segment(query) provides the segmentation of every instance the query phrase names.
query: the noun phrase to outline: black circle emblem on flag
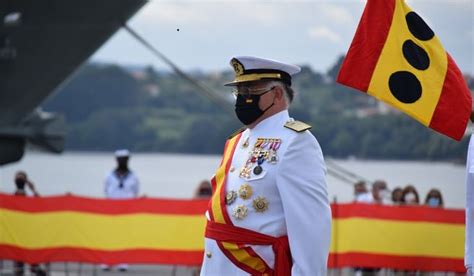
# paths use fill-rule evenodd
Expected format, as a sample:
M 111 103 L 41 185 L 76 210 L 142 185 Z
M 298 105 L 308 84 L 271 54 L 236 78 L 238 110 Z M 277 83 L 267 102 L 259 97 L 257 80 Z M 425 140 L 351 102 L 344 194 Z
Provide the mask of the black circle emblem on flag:
M 396 99 L 403 103 L 407 104 L 416 102 L 420 98 L 422 94 L 422 87 L 420 82 L 414 74 L 410 72 L 406 71 L 399 71 L 394 73 L 390 76 L 389 83 L 389 87 L 392 94 Z
M 410 12 L 405 16 L 408 27 L 410 31 L 416 38 L 421 40 L 423 41 L 427 41 L 433 38 L 435 34 L 432 30 L 418 14 L 414 12 Z

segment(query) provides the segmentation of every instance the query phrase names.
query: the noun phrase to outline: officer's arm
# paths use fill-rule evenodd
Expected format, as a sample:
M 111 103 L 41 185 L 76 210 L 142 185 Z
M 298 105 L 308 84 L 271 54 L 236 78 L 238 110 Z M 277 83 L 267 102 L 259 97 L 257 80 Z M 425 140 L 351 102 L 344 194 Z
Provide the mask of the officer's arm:
M 331 224 L 331 214 L 327 194 L 327 189 L 325 177 L 325 166 L 320 146 L 314 137 L 308 132 L 297 134 L 280 160 L 277 176 L 277 185 L 281 196 L 287 228 L 291 252 L 293 260 L 292 275 L 326 275 L 327 265 L 327 259 L 329 251 Z

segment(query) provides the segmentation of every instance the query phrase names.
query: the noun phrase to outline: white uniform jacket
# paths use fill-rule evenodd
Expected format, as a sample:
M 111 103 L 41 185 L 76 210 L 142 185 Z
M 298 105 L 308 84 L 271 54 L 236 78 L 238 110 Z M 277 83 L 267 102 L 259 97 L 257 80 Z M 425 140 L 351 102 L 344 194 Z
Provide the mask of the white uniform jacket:
M 115 169 L 107 175 L 105 182 L 105 186 L 104 188 L 106 197 L 112 199 L 128 199 L 137 197 L 139 192 L 139 183 L 138 179 L 135 174 L 131 171 L 125 176 L 120 177 L 117 175 Z
M 233 225 L 275 237 L 288 236 L 289 243 L 293 262 L 291 270 L 293 276 L 302 275 L 321 276 L 326 275 L 330 242 L 331 220 L 331 213 L 329 204 L 325 177 L 326 169 L 321 149 L 315 137 L 307 130 L 299 132 L 284 127 L 285 123 L 291 120 L 286 110 L 265 119 L 252 129 L 247 129 L 242 133 L 233 155 L 225 186 L 226 192 L 234 191 L 238 193 L 242 185 L 248 184 L 251 188 L 251 196 L 246 199 L 239 196 L 231 204 L 225 205 Z M 219 276 L 226 275 L 249 275 L 235 265 L 223 254 L 215 240 L 205 238 L 205 251 L 201 275 Z M 266 162 L 261 163 L 263 170 L 258 176 L 252 171 L 249 178 L 240 176 L 241 170 L 245 165 L 258 138 L 276 138 L 282 140 L 277 152 L 278 161 L 274 163 Z M 251 245 L 252 249 L 263 259 L 270 268 L 274 269 L 275 257 L 271 246 Z M 257 212 L 252 203 L 257 197 L 264 198 L 268 203 L 268 210 Z M 245 206 L 247 213 L 243 218 L 238 219 L 235 214 L 237 206 Z M 210 218 L 209 211 L 205 215 Z
M 466 166 L 466 223 L 466 227 L 465 234 L 466 232 L 465 247 L 465 264 L 466 268 L 473 268 L 474 262 L 474 198 L 474 133 L 470 139 L 468 150 Z

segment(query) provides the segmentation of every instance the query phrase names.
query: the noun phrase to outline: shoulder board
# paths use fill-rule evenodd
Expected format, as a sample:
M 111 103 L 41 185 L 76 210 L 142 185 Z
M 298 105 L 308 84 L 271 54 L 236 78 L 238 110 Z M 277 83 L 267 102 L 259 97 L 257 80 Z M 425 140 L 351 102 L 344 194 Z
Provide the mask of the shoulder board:
M 289 121 L 283 126 L 294 131 L 299 132 L 297 133 L 302 132 L 306 130 L 311 129 L 311 126 L 303 122 L 299 121 Z
M 240 133 L 246 130 L 246 127 L 243 127 L 233 132 L 232 134 L 227 137 L 227 139 L 230 139 L 234 137 Z

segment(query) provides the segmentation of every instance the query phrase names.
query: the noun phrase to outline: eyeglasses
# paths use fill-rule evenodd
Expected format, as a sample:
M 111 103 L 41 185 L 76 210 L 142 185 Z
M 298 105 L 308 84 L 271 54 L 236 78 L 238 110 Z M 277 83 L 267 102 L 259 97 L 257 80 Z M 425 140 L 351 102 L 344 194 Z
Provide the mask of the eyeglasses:
M 240 87 L 237 87 L 232 89 L 232 96 L 233 94 L 234 98 L 237 98 L 238 95 L 241 95 L 246 98 L 250 97 L 252 95 L 262 95 L 274 89 L 276 87 L 274 86 L 272 87 L 268 89 L 269 88 L 252 89 L 248 87 L 244 86 Z

